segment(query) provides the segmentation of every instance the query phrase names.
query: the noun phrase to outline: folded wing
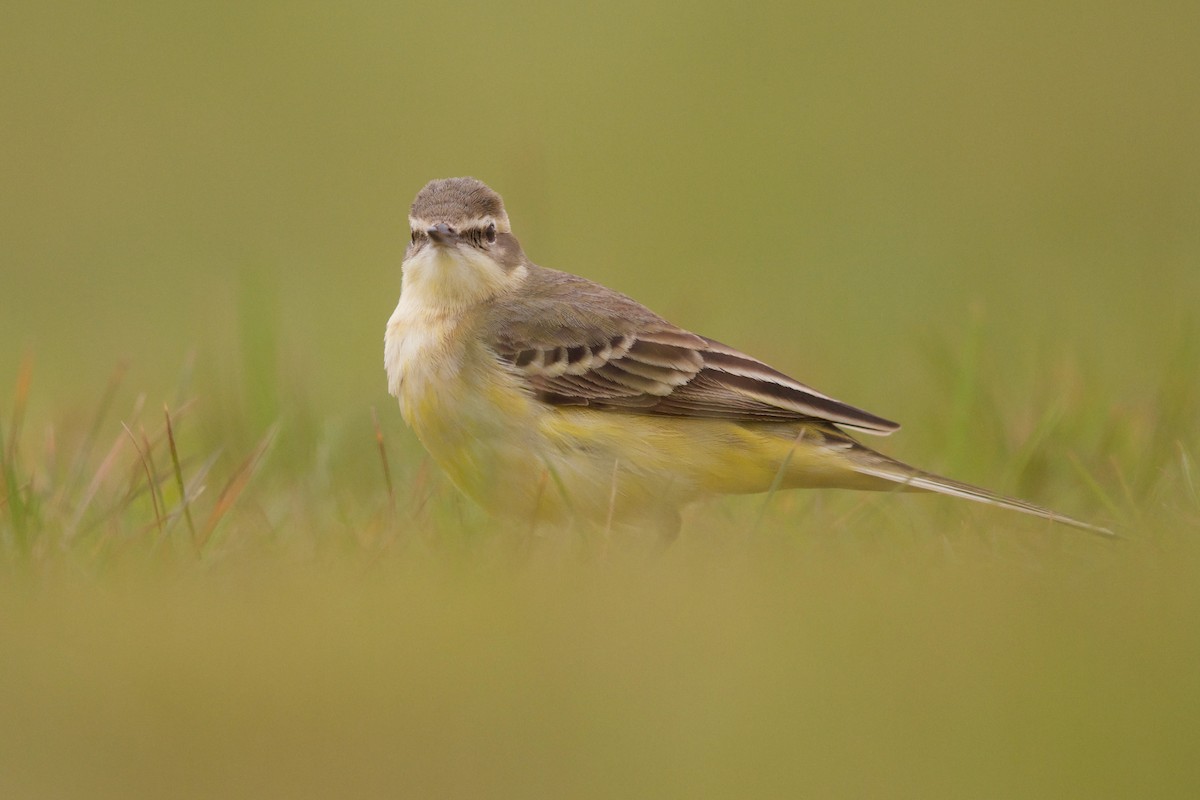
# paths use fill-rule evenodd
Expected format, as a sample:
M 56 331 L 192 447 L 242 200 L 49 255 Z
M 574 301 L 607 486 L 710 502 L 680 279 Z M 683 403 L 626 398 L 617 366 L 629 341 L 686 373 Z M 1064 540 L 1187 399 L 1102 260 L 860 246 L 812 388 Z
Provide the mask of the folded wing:
M 677 328 L 625 296 L 568 275 L 583 285 L 520 308 L 507 307 L 498 316 L 505 321 L 491 333 L 493 351 L 545 403 L 635 413 L 751 421 L 776 422 L 819 419 L 873 434 L 889 434 L 899 425 L 824 395 L 752 357 L 716 341 Z M 584 308 L 578 305 L 580 297 L 590 300 Z

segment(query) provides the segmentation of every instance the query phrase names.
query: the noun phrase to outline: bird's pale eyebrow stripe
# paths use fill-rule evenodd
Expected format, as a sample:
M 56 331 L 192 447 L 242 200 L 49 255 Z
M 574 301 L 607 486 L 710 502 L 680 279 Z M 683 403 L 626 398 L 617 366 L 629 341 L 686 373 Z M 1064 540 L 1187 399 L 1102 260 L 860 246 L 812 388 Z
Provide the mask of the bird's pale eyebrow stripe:
M 507 227 L 491 216 L 463 220 L 453 223 L 459 232 L 465 232 L 475 230 L 483 231 L 490 225 L 497 225 L 497 233 L 512 233 Z M 450 220 L 432 220 L 421 217 L 413 217 L 409 216 L 410 228 L 414 231 L 423 232 L 439 222 L 450 222 Z

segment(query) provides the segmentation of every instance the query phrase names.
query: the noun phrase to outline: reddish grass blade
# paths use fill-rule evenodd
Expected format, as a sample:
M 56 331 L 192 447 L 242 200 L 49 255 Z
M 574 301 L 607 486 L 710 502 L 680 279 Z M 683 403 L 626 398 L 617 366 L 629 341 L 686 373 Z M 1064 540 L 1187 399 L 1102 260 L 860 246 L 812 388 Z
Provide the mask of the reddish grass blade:
M 389 510 L 394 516 L 396 509 L 396 498 L 387 454 L 382 431 L 376 409 L 373 405 L 371 410 L 376 440 L 380 456 L 383 473 L 388 495 Z
M 169 409 L 165 403 L 163 408 L 168 442 L 176 485 L 180 495 L 180 502 L 193 545 L 199 547 L 199 541 L 190 509 L 189 500 L 178 453 Z
M 216 504 L 209 515 L 199 539 L 199 549 L 202 551 L 210 540 L 215 529 L 237 501 L 256 472 L 264 455 L 275 437 L 278 428 L 275 424 L 267 433 L 255 448 L 243 461 L 221 491 Z
M 7 443 L 0 435 L 0 461 L 2 465 L 0 472 L 3 481 L 7 507 L 12 524 L 18 551 L 24 556 L 30 552 L 29 530 L 29 511 L 28 497 L 23 494 L 24 489 L 17 475 L 18 444 L 32 381 L 33 359 L 31 354 L 26 354 L 20 365 Z
M 147 454 L 143 452 L 141 445 L 128 425 L 122 422 L 122 426 L 125 430 L 133 444 L 137 452 L 146 476 L 155 515 L 155 519 L 160 537 L 163 532 L 163 523 L 154 476 L 154 471 Z
M 120 362 L 111 375 L 101 398 L 89 429 L 75 456 L 70 475 L 64 484 L 64 492 L 72 492 L 82 478 L 83 472 L 89 461 L 102 426 L 108 414 L 117 392 L 128 371 L 128 362 Z

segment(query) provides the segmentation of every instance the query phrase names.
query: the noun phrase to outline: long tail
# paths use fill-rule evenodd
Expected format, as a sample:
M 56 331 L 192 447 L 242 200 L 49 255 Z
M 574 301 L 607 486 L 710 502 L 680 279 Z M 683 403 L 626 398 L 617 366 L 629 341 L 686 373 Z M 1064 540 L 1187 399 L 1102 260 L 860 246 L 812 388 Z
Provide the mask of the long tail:
M 859 445 L 858 452 L 854 455 L 864 456 L 869 453 L 869 457 L 855 458 L 854 468 L 856 472 L 889 481 L 911 490 L 935 492 L 1025 513 L 1110 537 L 1117 536 L 1112 530 L 1075 519 L 1023 500 L 1007 497 L 979 487 L 916 469 Z

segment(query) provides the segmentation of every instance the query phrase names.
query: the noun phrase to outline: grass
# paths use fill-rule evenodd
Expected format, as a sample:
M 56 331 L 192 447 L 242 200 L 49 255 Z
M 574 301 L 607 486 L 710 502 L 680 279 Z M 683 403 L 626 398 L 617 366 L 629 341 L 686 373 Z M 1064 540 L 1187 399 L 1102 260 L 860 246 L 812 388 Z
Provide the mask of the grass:
M 1184 796 L 1200 777 L 1190 751 L 1199 717 L 1200 489 L 1194 433 L 1185 423 L 1197 366 L 1174 357 L 1160 385 L 1186 396 L 1142 398 L 1140 419 L 1093 412 L 1095 391 L 1073 392 L 1018 426 L 1019 410 L 989 426 L 952 425 L 953 448 L 974 472 L 970 454 L 1003 450 L 1007 481 L 1053 507 L 1115 524 L 1125 540 L 1113 542 L 1017 515 L 926 496 L 788 492 L 705 504 L 688 514 L 683 539 L 660 556 L 633 540 L 500 528 L 458 497 L 415 447 L 389 407 L 311 426 L 283 416 L 230 450 L 226 431 L 250 428 L 237 397 L 215 402 L 204 383 L 190 383 L 194 396 L 156 414 L 143 392 L 129 393 L 118 368 L 89 412 L 72 419 L 38 407 L 35 360 L 26 358 L 10 395 L 2 446 L 0 679 L 2 784 L 8 796 L 117 796 L 136 784 L 144 794 L 179 796 L 451 795 L 456 796 L 1035 795 Z M 975 416 L 994 392 L 980 363 L 957 363 L 951 419 Z M 42 437 L 28 429 L 30 417 L 47 420 Z

